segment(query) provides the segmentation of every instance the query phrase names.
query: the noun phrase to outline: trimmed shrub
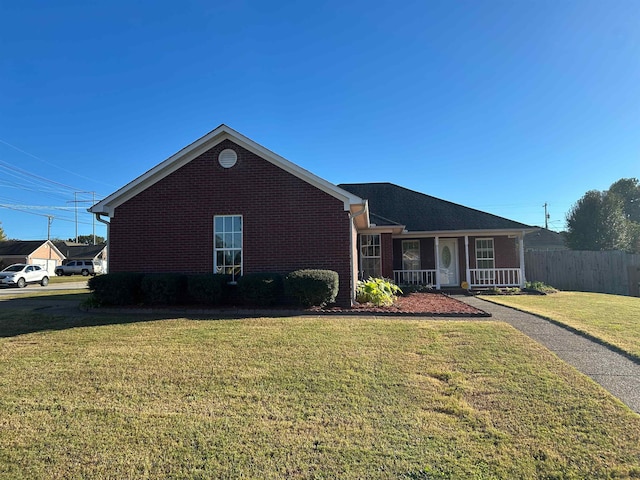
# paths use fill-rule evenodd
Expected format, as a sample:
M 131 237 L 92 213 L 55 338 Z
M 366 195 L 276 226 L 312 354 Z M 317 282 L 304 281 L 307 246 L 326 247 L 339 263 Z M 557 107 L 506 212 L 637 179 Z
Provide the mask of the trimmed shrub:
M 356 300 L 361 303 L 371 303 L 376 306 L 390 306 L 395 302 L 398 293 L 402 294 L 402 290 L 396 285 L 390 281 L 383 278 L 374 278 L 370 277 L 367 281 L 359 281 L 357 285 Z
M 171 273 L 159 274 L 148 274 L 143 277 L 141 284 L 141 292 L 144 305 L 176 305 L 182 303 L 186 296 L 186 278 L 184 274 Z
M 136 305 L 141 303 L 141 285 L 144 274 L 133 272 L 120 272 L 95 276 L 89 279 L 88 285 L 95 303 L 102 305 L 114 305 L 118 306 L 131 305 Z
M 338 273 L 330 270 L 308 269 L 293 271 L 285 277 L 285 285 L 287 294 L 296 299 L 303 307 L 318 306 L 322 307 L 335 301 L 338 292 L 339 282 Z
M 526 283 L 524 290 L 528 292 L 542 294 L 557 293 L 558 291 L 557 289 L 544 283 L 540 281 L 530 281 Z
M 215 305 L 221 305 L 226 299 L 227 285 L 231 277 L 225 274 L 203 274 L 199 275 L 191 275 L 187 277 L 187 290 L 191 301 L 198 304 Z
M 238 289 L 239 295 L 244 304 L 258 306 L 271 306 L 276 304 L 281 299 L 284 289 L 283 276 L 277 273 L 265 272 L 260 273 L 253 273 L 245 275 L 238 280 Z

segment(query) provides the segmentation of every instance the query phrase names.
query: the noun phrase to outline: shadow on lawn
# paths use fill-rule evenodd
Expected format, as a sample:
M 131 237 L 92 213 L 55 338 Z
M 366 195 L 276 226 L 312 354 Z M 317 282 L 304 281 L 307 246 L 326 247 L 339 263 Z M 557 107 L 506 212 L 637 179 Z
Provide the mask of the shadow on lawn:
M 243 319 L 259 317 L 269 317 L 276 318 L 304 316 L 349 316 L 420 318 L 472 318 L 488 317 L 492 315 L 480 310 L 473 312 L 445 312 L 437 310 L 433 312 L 389 311 L 380 308 L 348 310 L 331 308 L 325 309 L 271 308 L 199 308 L 195 306 L 183 307 L 156 307 L 106 308 L 86 309 L 81 306 L 91 296 L 86 290 L 75 293 L 71 291 L 58 294 L 21 296 L 0 301 L 0 338 L 45 331 L 63 330 L 71 328 L 100 326 L 120 324 L 128 324 L 176 318 L 197 320 Z
M 83 292 L 55 295 L 22 297 L 3 300 L 0 304 L 0 338 L 11 337 L 24 334 L 46 331 L 63 330 L 73 328 L 135 323 L 162 319 L 167 317 L 160 313 L 148 314 L 128 314 L 114 311 L 96 312 L 95 310 L 87 311 L 81 308 L 82 303 L 90 294 Z
M 195 320 L 243 319 L 257 317 L 291 317 L 303 315 L 318 315 L 318 312 L 307 312 L 296 309 L 283 310 L 279 309 L 211 309 L 163 307 L 99 308 L 85 309 L 82 303 L 91 296 L 87 291 L 76 293 L 66 293 L 57 295 L 25 296 L 0 301 L 0 338 L 3 338 L 38 332 L 62 330 L 73 328 L 137 323 L 176 318 Z

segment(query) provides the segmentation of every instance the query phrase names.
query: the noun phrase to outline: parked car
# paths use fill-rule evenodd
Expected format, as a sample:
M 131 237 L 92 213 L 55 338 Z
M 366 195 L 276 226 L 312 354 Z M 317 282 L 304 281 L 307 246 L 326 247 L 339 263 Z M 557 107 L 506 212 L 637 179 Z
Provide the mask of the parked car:
M 0 272 L 0 285 L 9 286 L 16 286 L 23 289 L 27 284 L 38 283 L 42 286 L 47 286 L 49 282 L 49 276 L 48 272 L 37 265 L 17 264 L 13 264 Z
M 102 267 L 100 263 L 89 260 L 74 260 L 55 268 L 55 274 L 58 276 L 68 276 L 78 274 L 85 276 L 102 273 Z

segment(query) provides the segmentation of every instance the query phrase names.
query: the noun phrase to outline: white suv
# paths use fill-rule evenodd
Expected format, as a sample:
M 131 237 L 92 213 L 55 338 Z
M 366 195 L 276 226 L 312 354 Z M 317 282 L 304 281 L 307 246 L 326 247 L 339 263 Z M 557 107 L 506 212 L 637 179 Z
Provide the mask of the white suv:
M 64 275 L 68 276 L 76 274 L 80 274 L 84 276 L 95 275 L 103 272 L 100 263 L 89 260 L 74 260 L 55 268 L 55 273 L 58 277 Z
M 15 286 L 22 288 L 31 283 L 38 283 L 43 286 L 47 286 L 49 282 L 48 272 L 37 265 L 15 264 L 6 268 L 0 272 L 0 285 L 11 286 Z

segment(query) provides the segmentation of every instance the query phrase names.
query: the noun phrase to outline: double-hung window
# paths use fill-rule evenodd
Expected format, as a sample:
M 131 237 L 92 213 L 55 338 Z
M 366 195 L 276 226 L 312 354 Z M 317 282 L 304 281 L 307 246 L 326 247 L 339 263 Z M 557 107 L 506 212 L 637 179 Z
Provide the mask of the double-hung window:
M 420 253 L 420 240 L 402 240 L 402 266 L 403 270 L 410 271 L 420 270 L 421 266 Z
M 241 215 L 223 215 L 214 217 L 214 273 L 227 274 L 231 276 L 231 281 L 234 282 L 242 275 L 242 267 L 243 223 Z
M 364 234 L 360 236 L 361 277 L 365 279 L 371 277 L 381 277 L 381 251 L 380 234 Z
M 493 238 L 480 238 L 475 240 L 476 246 L 476 268 L 479 269 L 478 276 L 481 284 L 487 284 L 489 285 L 494 283 L 494 277 L 495 259 Z

